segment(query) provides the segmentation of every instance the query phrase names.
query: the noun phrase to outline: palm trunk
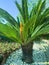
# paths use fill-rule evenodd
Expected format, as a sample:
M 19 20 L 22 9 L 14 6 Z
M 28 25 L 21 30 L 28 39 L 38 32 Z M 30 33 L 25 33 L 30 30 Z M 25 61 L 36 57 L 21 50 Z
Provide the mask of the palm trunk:
M 32 46 L 33 48 L 33 43 L 31 41 L 31 43 L 24 45 L 22 45 L 22 50 L 23 56 L 22 57 L 22 61 L 28 63 L 32 63 L 33 61 L 33 57 L 32 59 L 33 55 L 32 52 L 33 54 Z

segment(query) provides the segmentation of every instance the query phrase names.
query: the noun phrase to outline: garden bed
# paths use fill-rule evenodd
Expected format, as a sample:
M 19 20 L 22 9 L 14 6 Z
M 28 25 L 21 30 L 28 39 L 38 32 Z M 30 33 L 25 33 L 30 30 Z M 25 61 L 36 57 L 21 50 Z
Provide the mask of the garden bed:
M 17 50 L 10 54 L 10 55 L 7 59 L 6 63 L 3 65 L 49 65 L 49 42 L 45 42 L 45 39 L 43 42 L 43 40 L 40 42 L 34 42 L 33 51 L 33 57 L 34 63 L 30 64 L 24 63 L 26 62 L 22 62 L 21 57 L 22 59 L 22 52 L 21 48 L 18 50 Z
M 1 61 L 0 65 L 10 65 L 11 64 L 16 65 L 18 62 L 18 65 L 29 65 L 27 64 L 22 62 L 21 60 L 22 52 L 19 44 L 18 46 L 17 43 L 2 43 L 1 41 L 0 46 L 0 59 L 1 57 L 0 61 Z M 44 40 L 44 39 L 40 42 L 38 41 L 34 42 L 33 51 L 33 57 L 34 61 L 33 65 L 44 65 L 42 64 L 46 65 L 49 64 L 49 40 Z M 20 49 L 19 50 L 19 48 L 20 48 Z M 31 63 L 31 65 L 32 65 L 32 64 Z
M 11 43 L 5 42 L 7 43 L 3 42 L 5 43 L 1 42 L 0 43 L 0 65 L 3 65 L 5 62 L 7 58 L 11 53 L 17 49 L 19 49 L 20 45 L 17 45 L 17 43 Z

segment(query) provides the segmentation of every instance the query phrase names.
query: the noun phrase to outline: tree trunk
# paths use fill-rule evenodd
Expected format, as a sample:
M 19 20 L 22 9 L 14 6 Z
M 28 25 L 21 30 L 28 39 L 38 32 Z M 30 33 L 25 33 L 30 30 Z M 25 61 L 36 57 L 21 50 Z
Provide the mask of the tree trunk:
M 32 50 L 33 46 L 33 42 L 27 44 L 25 45 L 20 46 L 22 47 L 22 52 L 23 56 L 22 57 L 22 61 L 28 63 L 32 63 L 33 61 L 33 53 L 32 55 L 33 51 L 33 48 Z

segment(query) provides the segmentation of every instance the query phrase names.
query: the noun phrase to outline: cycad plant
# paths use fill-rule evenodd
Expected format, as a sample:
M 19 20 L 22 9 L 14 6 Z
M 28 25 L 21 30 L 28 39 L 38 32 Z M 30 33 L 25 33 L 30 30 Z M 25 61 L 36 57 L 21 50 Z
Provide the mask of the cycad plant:
M 34 5 L 29 15 L 28 6 L 28 0 L 20 0 L 22 1 L 22 5 L 18 4 L 18 3 L 16 0 L 15 3 L 20 13 L 21 17 L 21 18 L 20 20 L 18 16 L 17 19 L 17 21 L 7 12 L 4 10 L 0 8 L 0 35 L 3 36 L 4 36 L 10 39 L 19 44 L 21 44 L 22 52 L 23 56 L 22 57 L 22 61 L 29 63 L 32 63 L 33 61 L 33 57 L 32 59 L 33 54 L 32 53 L 33 41 L 38 38 L 39 35 L 39 37 L 43 35 L 49 34 L 49 8 L 45 8 L 46 0 L 39 0 L 37 4 Z

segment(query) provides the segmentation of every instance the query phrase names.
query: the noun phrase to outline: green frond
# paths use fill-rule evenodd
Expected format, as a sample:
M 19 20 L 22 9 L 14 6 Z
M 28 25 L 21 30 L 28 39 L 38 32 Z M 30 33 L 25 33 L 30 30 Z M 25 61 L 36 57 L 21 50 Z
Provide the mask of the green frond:
M 35 29 L 31 36 L 34 40 L 37 36 L 44 34 L 42 35 L 47 34 L 49 33 L 49 21 L 47 21 L 41 25 L 38 25 Z
M 21 15 L 23 16 L 22 9 L 16 0 L 15 3 Z
M 28 0 L 22 0 L 22 6 L 23 16 L 24 22 L 27 22 L 28 20 L 28 8 L 27 4 Z
M 39 24 L 41 24 L 47 21 L 49 21 L 49 8 L 48 8 L 39 16 L 38 21 Z M 40 23 L 39 22 L 40 20 Z
M 20 21 L 18 16 L 17 19 L 18 25 L 20 28 Z
M 36 5 L 34 5 L 30 13 L 30 17 L 31 19 L 33 15 L 34 16 L 36 13 L 36 7 L 37 9 Z
M 17 1 L 15 1 L 17 7 L 20 13 L 21 14 L 24 21 L 25 23 L 28 19 L 28 11 L 27 0 L 25 1 L 26 0 L 22 0 L 22 6 L 21 8 Z
M 42 1 L 43 0 L 39 0 L 38 4 L 37 5 L 37 13 L 39 14 L 44 11 L 42 10 L 46 10 L 45 9 L 46 0 Z
M 19 3 L 16 0 L 15 3 L 21 15 L 20 18 L 19 17 L 17 17 L 17 21 L 8 13 L 6 11 L 0 8 L 0 22 L 1 22 L 1 19 L 2 19 L 2 21 L 3 21 L 3 19 L 5 19 L 7 22 L 6 24 L 3 24 L 3 22 L 2 23 L 0 23 L 0 35 L 6 36 L 8 38 L 12 39 L 13 40 L 20 43 L 23 43 L 24 42 L 24 43 L 27 43 L 35 39 L 35 38 L 44 34 L 45 35 L 45 34 L 49 34 L 49 8 L 45 9 L 46 0 L 39 0 L 38 3 L 35 6 L 34 5 L 31 11 L 30 16 L 28 11 L 28 4 L 27 3 L 28 3 L 28 0 L 22 0 L 22 6 L 19 5 Z M 22 22 L 22 26 L 20 26 L 20 22 Z M 22 31 L 20 31 L 20 28 Z M 22 40 L 23 37 L 23 40 Z M 2 19 L 2 18 L 4 18 Z
M 13 28 L 12 28 L 9 26 L 5 24 L 0 23 L 0 32 L 1 34 L 0 35 L 6 36 L 6 37 L 18 42 L 19 41 L 20 43 L 20 35 L 18 31 L 17 31 Z
M 43 10 L 45 10 L 45 4 L 46 4 L 46 0 L 43 1 L 41 0 L 38 1 L 37 5 L 34 5 L 31 11 L 30 16 L 33 16 L 34 14 L 38 14 L 39 15 L 41 12 L 43 12 Z M 33 15 L 32 14 L 33 14 Z
M 37 37 L 39 35 L 44 35 L 49 34 L 49 24 L 45 26 L 37 33 Z
M 37 26 L 31 36 L 32 38 L 33 36 L 33 40 L 35 38 L 38 31 L 40 31 L 40 29 L 45 25 L 43 24 L 38 26 Z
M 10 23 L 15 26 L 17 26 L 18 25 L 16 21 L 9 13 L 4 10 L 0 8 L 0 18 L 4 18 L 5 19 Z

